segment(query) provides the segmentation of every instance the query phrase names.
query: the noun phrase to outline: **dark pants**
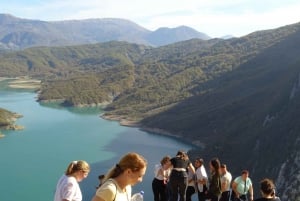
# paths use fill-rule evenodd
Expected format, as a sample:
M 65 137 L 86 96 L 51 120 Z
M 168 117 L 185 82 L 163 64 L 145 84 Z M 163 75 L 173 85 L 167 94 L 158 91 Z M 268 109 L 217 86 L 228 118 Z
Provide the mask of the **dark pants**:
M 170 189 L 171 193 L 170 197 L 170 201 L 178 201 L 178 194 L 179 196 L 179 201 L 186 201 L 186 192 L 188 181 L 188 176 L 186 172 L 187 171 L 177 171 L 173 169 L 170 176 L 169 181 Z
M 241 194 L 238 198 L 237 196 L 233 190 L 232 189 L 231 201 L 247 201 L 248 199 L 247 200 L 247 195 L 246 194 L 242 195 Z
M 211 201 L 218 201 L 218 196 L 212 194 L 209 196 L 210 200 Z
M 186 201 L 192 201 L 192 199 L 191 199 L 193 194 L 195 193 L 195 188 L 192 186 L 188 186 L 186 192 Z
M 167 201 L 167 198 L 166 185 L 163 180 L 161 180 L 154 178 L 152 182 L 152 188 L 154 196 L 154 201 Z
M 199 192 L 198 190 L 198 201 L 205 201 L 206 199 L 206 193 L 204 192 Z
M 230 201 L 230 191 L 224 191 L 224 193 L 223 191 L 219 200 L 220 201 Z
M 239 199 L 240 197 L 240 200 L 245 201 L 247 201 L 247 196 L 245 195 L 240 195 Z

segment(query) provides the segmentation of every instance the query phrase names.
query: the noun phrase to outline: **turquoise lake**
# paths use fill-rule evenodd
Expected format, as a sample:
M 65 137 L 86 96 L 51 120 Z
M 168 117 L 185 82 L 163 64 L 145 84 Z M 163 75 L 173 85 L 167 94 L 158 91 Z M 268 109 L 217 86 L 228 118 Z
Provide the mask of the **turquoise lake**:
M 64 108 L 54 104 L 41 104 L 36 101 L 36 93 L 19 90 L 8 90 L 0 87 L 0 107 L 22 114 L 22 118 L 18 119 L 17 124 L 25 127 L 25 129 L 20 131 L 2 131 L 5 135 L 0 141 L 0 201 L 15 201 L 19 200 L 38 201 L 52 201 L 57 180 L 64 172 L 69 162 L 73 160 L 86 160 L 91 166 L 91 171 L 87 179 L 81 182 L 80 184 L 83 195 L 83 201 L 90 201 L 95 192 L 95 188 L 98 184 L 98 180 L 97 176 L 104 173 L 119 161 L 120 157 L 126 153 L 132 151 L 137 152 L 144 156 L 148 161 L 148 167 L 143 182 L 133 187 L 133 193 L 143 190 L 145 191 L 145 201 L 153 200 L 151 185 L 154 173 L 153 172 L 154 165 L 159 162 L 162 157 L 166 155 L 174 156 L 179 149 L 188 150 L 192 148 L 192 145 L 186 144 L 179 140 L 160 135 L 148 133 L 135 128 L 120 126 L 118 122 L 104 120 L 100 118 L 101 108 Z

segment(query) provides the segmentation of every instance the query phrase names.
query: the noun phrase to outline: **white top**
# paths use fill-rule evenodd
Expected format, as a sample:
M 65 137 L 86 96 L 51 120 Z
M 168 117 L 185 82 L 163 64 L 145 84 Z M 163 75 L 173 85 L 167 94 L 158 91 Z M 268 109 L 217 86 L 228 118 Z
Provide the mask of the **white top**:
M 132 190 L 130 185 L 126 186 L 126 190 L 125 192 L 118 186 L 117 182 L 113 179 L 109 179 L 100 186 L 97 190 L 96 195 L 106 201 L 130 201 L 131 199 L 131 190 Z
M 200 180 L 204 179 L 206 180 L 208 179 L 206 171 L 203 165 L 200 166 L 202 167 L 197 168 L 196 173 L 195 171 L 196 175 L 197 181 Z M 203 184 L 200 184 L 198 181 L 197 183 L 199 192 L 203 192 Z
M 159 170 L 162 168 L 161 164 L 156 164 L 154 170 L 154 174 L 156 179 L 163 180 L 163 178 L 164 180 L 163 175 L 159 174 Z
M 230 185 L 232 178 L 232 177 L 231 173 L 227 171 L 221 178 L 221 182 L 222 184 L 225 183 L 225 191 L 229 191 L 230 189 Z
M 62 175 L 57 184 L 56 189 L 54 200 L 55 201 L 61 201 L 64 199 L 71 201 L 82 201 L 82 194 L 78 183 L 74 177 L 72 176 L 70 176 Z
M 195 187 L 195 180 L 194 182 L 195 178 L 195 175 L 192 171 L 188 171 L 188 186 L 192 186 Z
M 154 175 L 156 179 L 161 180 L 168 179 L 169 176 L 171 171 L 169 167 L 167 170 L 164 170 L 161 164 L 156 164 L 154 170 Z M 159 170 L 162 170 L 163 174 L 164 175 L 160 174 L 159 175 Z

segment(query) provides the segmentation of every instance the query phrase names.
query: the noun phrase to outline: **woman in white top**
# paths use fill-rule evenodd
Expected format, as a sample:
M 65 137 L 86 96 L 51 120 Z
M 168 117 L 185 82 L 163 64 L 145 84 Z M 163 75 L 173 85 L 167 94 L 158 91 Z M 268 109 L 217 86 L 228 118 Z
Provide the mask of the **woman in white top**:
M 206 200 L 207 188 L 207 184 L 208 178 L 205 167 L 204 166 L 204 162 L 202 158 L 198 158 L 195 160 L 196 176 L 196 185 L 198 196 L 198 201 L 204 201 Z
M 188 178 L 188 184 L 186 192 L 186 201 L 192 201 L 192 195 L 196 192 L 195 189 L 195 178 L 196 176 L 194 172 L 189 169 L 191 168 L 187 168 Z
M 106 174 L 102 185 L 97 189 L 96 194 L 91 201 L 131 201 L 131 186 L 135 185 L 136 183 L 141 182 L 146 171 L 147 163 L 146 159 L 140 155 L 136 153 L 132 152 L 127 154 L 121 158 L 118 164 L 117 164 Z
M 154 174 L 154 178 L 152 182 L 152 188 L 154 196 L 154 201 L 167 201 L 167 187 L 166 187 L 169 177 L 171 170 L 171 164 L 170 160 L 171 158 L 170 156 L 167 156 L 163 157 L 160 163 L 160 164 L 155 165 Z
M 54 200 L 55 201 L 82 201 L 82 195 L 78 182 L 80 182 L 87 177 L 90 170 L 89 164 L 85 161 L 80 160 L 82 161 L 74 161 L 69 164 L 67 169 L 64 175 L 62 175 L 57 184 L 56 189 Z

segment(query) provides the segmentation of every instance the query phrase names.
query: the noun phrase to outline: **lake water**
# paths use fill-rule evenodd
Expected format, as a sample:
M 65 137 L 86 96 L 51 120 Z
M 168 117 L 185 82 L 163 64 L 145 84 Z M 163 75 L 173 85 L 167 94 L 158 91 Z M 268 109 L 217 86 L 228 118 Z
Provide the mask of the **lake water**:
M 153 200 L 151 185 L 153 177 L 153 168 L 155 164 L 159 162 L 162 157 L 166 155 L 174 156 L 179 149 L 189 150 L 192 146 L 175 139 L 159 135 L 151 134 L 141 131 L 137 128 L 133 128 L 121 126 L 117 122 L 109 121 L 99 118 L 99 114 L 101 114 L 101 108 L 63 108 L 53 104 L 41 104 L 36 101 L 36 94 L 32 92 L 28 92 L 20 90 L 10 90 L 0 87 L 0 107 L 25 115 L 18 120 L 17 124 L 26 127 L 21 131 L 2 131 L 6 136 L 0 139 L 0 201 L 15 201 L 19 200 L 38 201 L 52 201 L 57 180 L 64 172 L 69 162 L 73 160 L 86 160 L 91 166 L 91 171 L 87 179 L 80 183 L 84 201 L 90 201 L 95 192 L 95 188 L 98 184 L 97 176 L 104 173 L 119 161 L 120 157 L 126 153 L 132 151 L 142 154 L 148 161 L 148 168 L 145 176 L 143 182 L 133 187 L 133 193 L 143 190 L 145 191 L 145 201 Z

